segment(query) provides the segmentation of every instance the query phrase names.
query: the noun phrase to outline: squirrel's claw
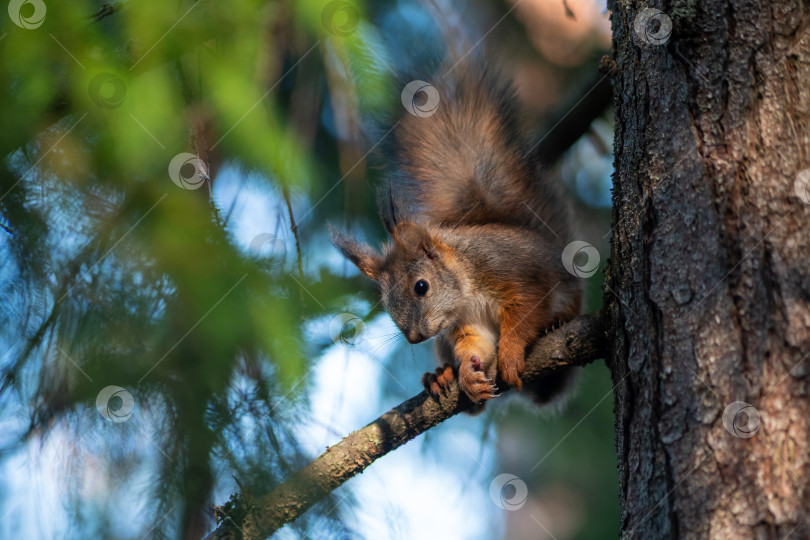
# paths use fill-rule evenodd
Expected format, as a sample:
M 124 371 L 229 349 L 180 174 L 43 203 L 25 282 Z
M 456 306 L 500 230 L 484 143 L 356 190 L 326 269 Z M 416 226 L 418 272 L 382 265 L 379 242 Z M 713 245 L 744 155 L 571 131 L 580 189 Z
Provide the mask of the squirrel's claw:
M 523 373 L 525 370 L 525 366 L 522 359 L 519 361 L 511 362 L 501 368 L 501 377 L 509 386 L 518 390 L 522 390 L 522 382 L 521 378 Z
M 496 397 L 496 389 L 491 379 L 486 376 L 485 372 L 481 369 L 480 362 L 472 361 L 478 357 L 473 356 L 470 362 L 462 362 L 459 371 L 459 384 L 470 400 L 476 403 Z
M 522 389 L 522 376 L 525 371 L 525 357 L 521 346 L 514 346 L 510 347 L 502 342 L 499 352 L 498 365 L 498 370 L 503 381 L 511 387 L 519 391 Z
M 438 399 L 446 394 L 451 384 L 456 379 L 451 365 L 446 363 L 444 366 L 436 369 L 434 373 L 428 372 L 423 375 L 422 379 L 422 383 L 426 391 L 433 397 Z

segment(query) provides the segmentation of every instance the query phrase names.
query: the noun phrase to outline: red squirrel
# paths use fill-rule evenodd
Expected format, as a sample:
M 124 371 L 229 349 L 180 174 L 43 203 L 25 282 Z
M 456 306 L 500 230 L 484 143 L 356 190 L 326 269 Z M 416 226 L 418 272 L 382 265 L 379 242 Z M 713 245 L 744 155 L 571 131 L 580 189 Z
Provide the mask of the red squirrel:
M 486 69 L 469 64 L 457 66 L 444 76 L 428 79 L 427 98 L 433 108 L 425 112 L 404 110 L 392 133 L 393 139 L 386 157 L 388 188 L 381 190 L 380 214 L 392 239 L 378 252 L 333 229 L 332 242 L 358 269 L 379 284 L 385 308 L 409 343 L 416 344 L 434 337 L 440 368 L 423 376 L 423 385 L 433 396 L 443 393 L 456 376 L 463 392 L 475 403 L 497 396 L 496 378 L 520 391 L 527 347 L 552 325 L 569 320 L 582 313 L 583 281 L 564 270 L 560 255 L 571 236 L 570 216 L 561 186 L 542 175 L 540 163 L 532 154 L 528 137 L 518 129 L 516 99 L 512 88 Z M 545 378 L 528 390 L 539 402 L 547 402 L 566 387 L 570 371 Z

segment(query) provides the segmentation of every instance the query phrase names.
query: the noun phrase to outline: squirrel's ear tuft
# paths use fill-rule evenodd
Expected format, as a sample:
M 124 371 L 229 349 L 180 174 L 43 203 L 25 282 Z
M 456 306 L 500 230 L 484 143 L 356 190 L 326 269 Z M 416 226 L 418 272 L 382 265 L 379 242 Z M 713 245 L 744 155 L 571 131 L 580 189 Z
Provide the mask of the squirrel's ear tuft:
M 432 259 L 439 257 L 438 245 L 431 236 L 427 229 L 420 225 L 409 221 L 404 221 L 397 224 L 394 228 L 392 235 L 397 246 L 413 256 L 417 256 L 426 255 Z
M 359 243 L 347 235 L 330 226 L 330 236 L 332 242 L 345 257 L 357 266 L 359 270 L 371 278 L 375 280 L 379 279 L 382 266 L 382 258 L 372 250 L 369 246 Z
M 387 232 L 392 235 L 395 227 L 399 220 L 399 211 L 395 202 L 394 196 L 391 185 L 391 181 L 389 179 L 387 186 L 379 188 L 377 194 L 377 204 L 380 218 Z

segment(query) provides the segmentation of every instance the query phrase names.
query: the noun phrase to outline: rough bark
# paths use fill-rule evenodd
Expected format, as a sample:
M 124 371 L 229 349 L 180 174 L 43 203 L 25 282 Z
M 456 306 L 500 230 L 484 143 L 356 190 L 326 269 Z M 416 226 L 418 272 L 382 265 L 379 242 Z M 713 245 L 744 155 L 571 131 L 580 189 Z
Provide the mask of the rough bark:
M 622 508 L 622 537 L 658 538 L 810 538 L 810 402 L 807 397 L 810 342 L 810 206 L 797 197 L 794 186 L 799 172 L 810 167 L 810 3 L 797 0 L 770 3 L 741 0 L 704 0 L 655 3 L 672 20 L 673 32 L 667 44 L 651 45 L 639 39 L 633 25 L 645 6 L 638 2 L 611 1 L 616 68 L 613 78 L 616 114 L 613 240 L 607 279 L 609 325 L 615 333 L 611 362 L 614 379 Z M 747 438 L 733 435 L 734 425 L 724 421 L 723 412 L 735 401 L 749 402 L 755 408 L 737 416 L 738 426 L 755 434 Z
M 280 527 L 296 518 L 344 482 L 362 471 L 377 459 L 452 416 L 471 408 L 473 404 L 464 397 L 460 397 L 457 384 L 453 384 L 447 394 L 439 400 L 429 397 L 425 391 L 389 411 L 373 422 L 344 438 L 271 492 L 247 504 L 251 506 L 250 511 L 245 511 L 246 500 L 240 499 L 237 505 L 227 505 L 218 509 L 224 520 L 218 529 L 209 538 L 237 538 L 252 539 L 265 538 Z M 527 384 L 566 366 L 582 365 L 604 357 L 607 340 L 601 313 L 596 313 L 579 317 L 539 339 L 528 353 L 523 381 Z

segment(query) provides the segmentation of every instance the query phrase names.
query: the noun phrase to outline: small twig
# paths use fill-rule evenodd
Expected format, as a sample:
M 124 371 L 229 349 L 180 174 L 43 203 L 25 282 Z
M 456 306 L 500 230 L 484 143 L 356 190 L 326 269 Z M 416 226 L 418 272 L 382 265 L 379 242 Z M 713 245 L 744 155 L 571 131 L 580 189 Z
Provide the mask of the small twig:
M 102 5 L 95 13 L 89 16 L 92 21 L 97 22 L 121 10 L 125 3 L 124 1 L 119 1 Z
M 297 259 L 299 274 L 299 278 L 304 281 L 302 259 L 302 255 L 298 231 L 298 227 L 295 221 L 293 210 L 291 204 L 289 189 L 286 185 L 282 185 L 283 196 L 287 206 L 290 222 L 290 227 L 295 239 L 297 254 Z
M 295 473 L 271 492 L 247 503 L 253 507 L 248 512 L 232 511 L 228 515 L 245 515 L 245 520 L 238 523 L 227 519 L 207 538 L 214 539 L 252 539 L 265 538 L 284 525 L 292 521 L 349 479 L 361 472 L 377 459 L 454 415 L 469 409 L 474 405 L 459 390 L 454 382 L 444 397 L 437 401 L 424 391 L 391 410 L 373 422 L 346 437 L 302 469 Z M 605 325 L 601 312 L 579 317 L 538 339 L 528 352 L 523 382 L 528 386 L 538 379 L 567 367 L 586 364 L 605 356 L 608 343 Z M 226 507 L 242 507 L 237 494 Z
M 13 231 L 7 226 L 1 223 L 0 222 L 0 227 L 2 227 L 9 235 L 13 237 L 14 235 Z
M 562 0 L 565 11 L 565 15 L 569 18 L 576 21 L 576 17 L 574 13 L 568 4 L 568 0 Z

